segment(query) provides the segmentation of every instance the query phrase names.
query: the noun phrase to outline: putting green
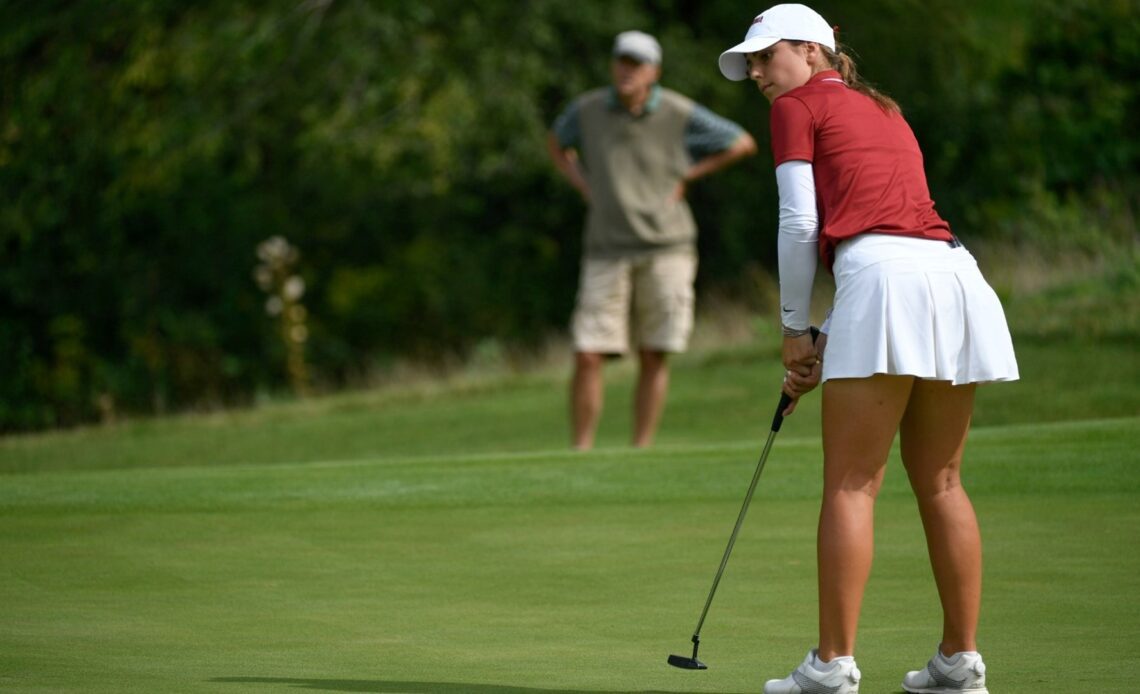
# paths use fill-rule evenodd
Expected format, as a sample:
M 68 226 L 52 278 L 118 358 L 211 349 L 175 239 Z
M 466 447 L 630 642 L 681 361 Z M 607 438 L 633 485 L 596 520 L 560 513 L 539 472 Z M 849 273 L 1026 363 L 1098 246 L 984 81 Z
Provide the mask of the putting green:
M 779 366 L 733 354 L 679 362 L 661 445 L 639 452 L 621 445 L 628 373 L 616 370 L 609 386 L 613 412 L 599 450 L 585 455 L 563 449 L 563 383 L 529 379 L 375 400 L 366 394 L 248 412 L 0 440 L 0 690 L 5 692 L 255 692 L 296 691 L 540 694 L 553 692 L 756 692 L 766 677 L 783 676 L 815 641 L 814 536 L 819 484 L 818 403 L 807 402 L 785 423 L 702 631 L 701 657 L 709 671 L 682 671 L 665 665 L 669 653 L 689 654 L 689 640 L 751 476 L 776 397 L 756 383 L 776 382 Z M 981 520 L 987 555 L 981 643 L 995 692 L 1037 694 L 1046 691 L 1132 692 L 1118 675 L 1133 670 L 1140 652 L 1140 416 L 1077 419 L 1052 398 L 1010 397 L 1005 386 L 983 389 L 964 472 Z M 866 597 L 858 653 L 866 693 L 897 692 L 903 672 L 923 664 L 935 647 L 940 619 L 918 520 L 898 460 L 892 460 L 877 511 L 876 563 Z M 1050 374 L 1028 349 L 1022 370 L 1037 380 L 1020 386 L 1060 393 L 1071 373 Z M 1078 396 L 1081 416 L 1096 417 L 1098 397 Z
M 685 652 L 753 466 L 751 443 L 573 455 L 451 456 L 302 464 L 81 471 L 6 476 L 0 495 L 0 601 L 4 613 L 0 644 L 0 683 L 6 691 L 278 691 L 292 689 L 389 692 L 745 692 L 796 664 L 813 640 L 816 444 L 811 439 L 780 438 L 701 635 L 708 672 L 683 672 L 664 665 L 668 653 Z M 1140 611 L 1131 596 L 1140 564 L 1138 490 L 1140 475 L 1128 457 L 1140 441 L 1137 419 L 979 430 L 970 451 L 975 494 L 987 542 L 986 603 L 982 642 L 996 687 L 1005 692 L 1037 692 L 1077 681 L 1096 691 L 1128 691 L 1102 668 L 1106 652 L 1131 653 L 1140 642 Z M 914 508 L 895 463 L 878 508 L 878 553 L 862 622 L 860 658 L 867 692 L 894 691 L 902 672 L 919 665 L 934 647 L 939 619 Z M 1025 655 L 1068 652 L 1063 675 Z

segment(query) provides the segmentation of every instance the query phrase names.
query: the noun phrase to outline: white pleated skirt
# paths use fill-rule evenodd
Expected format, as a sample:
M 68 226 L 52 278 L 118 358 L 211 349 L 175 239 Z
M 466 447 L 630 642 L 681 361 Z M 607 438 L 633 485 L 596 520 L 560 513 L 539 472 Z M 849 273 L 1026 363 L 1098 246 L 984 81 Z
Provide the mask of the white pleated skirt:
M 1018 380 L 1019 374 L 1011 338 L 1000 300 L 981 274 L 975 259 L 964 246 L 952 247 L 946 242 L 878 234 L 863 234 L 839 244 L 834 269 L 836 296 L 827 328 L 828 338 L 821 379 L 861 378 L 877 374 L 911 375 L 926 379 L 951 381 L 953 385 Z

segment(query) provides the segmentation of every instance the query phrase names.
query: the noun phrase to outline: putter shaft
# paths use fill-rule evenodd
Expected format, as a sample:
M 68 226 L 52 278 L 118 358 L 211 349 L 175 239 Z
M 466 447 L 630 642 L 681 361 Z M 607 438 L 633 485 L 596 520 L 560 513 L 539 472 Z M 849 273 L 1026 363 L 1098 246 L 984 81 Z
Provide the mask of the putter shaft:
M 710 590 L 692 637 L 693 653 L 691 659 L 686 659 L 681 656 L 669 656 L 669 664 L 690 669 L 706 669 L 705 665 L 697 660 L 697 653 L 700 643 L 700 632 L 740 530 L 775 438 L 782 425 L 784 412 L 793 400 L 788 394 L 781 392 L 768 437 L 761 453 L 754 473 Z M 815 327 L 810 327 L 813 344 L 821 333 Z
M 702 627 L 742 525 L 759 479 L 765 465 L 770 450 L 779 427 L 775 426 L 770 432 L 760 457 L 740 511 L 724 552 L 706 601 L 703 608 L 692 638 L 694 645 L 694 660 L 697 643 L 699 645 L 699 635 Z M 782 407 L 778 408 L 777 415 L 782 418 L 782 411 L 787 405 L 784 401 L 787 395 L 780 399 Z

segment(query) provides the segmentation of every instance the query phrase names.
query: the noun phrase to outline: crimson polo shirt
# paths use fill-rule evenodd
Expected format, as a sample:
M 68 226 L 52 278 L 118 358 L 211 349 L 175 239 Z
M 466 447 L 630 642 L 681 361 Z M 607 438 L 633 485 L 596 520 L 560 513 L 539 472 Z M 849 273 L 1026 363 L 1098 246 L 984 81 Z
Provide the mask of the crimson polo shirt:
M 922 154 L 913 133 L 900 112 L 883 110 L 873 99 L 845 85 L 837 71 L 825 71 L 812 76 L 807 83 L 780 96 L 772 104 L 770 122 L 772 150 L 776 167 L 787 161 L 803 160 L 812 163 L 819 215 L 819 249 L 822 262 L 831 271 L 837 245 L 843 240 L 867 232 L 946 240 L 953 239 L 948 223 L 935 212 L 924 171 Z

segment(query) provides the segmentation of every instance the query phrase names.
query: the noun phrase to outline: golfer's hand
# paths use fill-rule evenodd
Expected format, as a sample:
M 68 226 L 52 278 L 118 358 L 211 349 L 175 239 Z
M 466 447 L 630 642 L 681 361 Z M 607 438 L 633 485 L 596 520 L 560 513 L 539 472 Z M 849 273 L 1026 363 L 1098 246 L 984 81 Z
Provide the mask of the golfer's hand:
M 793 413 L 800 397 L 818 386 L 821 377 L 822 365 L 821 353 L 813 343 L 810 334 L 797 337 L 784 337 L 782 352 L 784 365 L 786 369 L 783 390 L 793 400 L 783 414 L 787 416 Z

